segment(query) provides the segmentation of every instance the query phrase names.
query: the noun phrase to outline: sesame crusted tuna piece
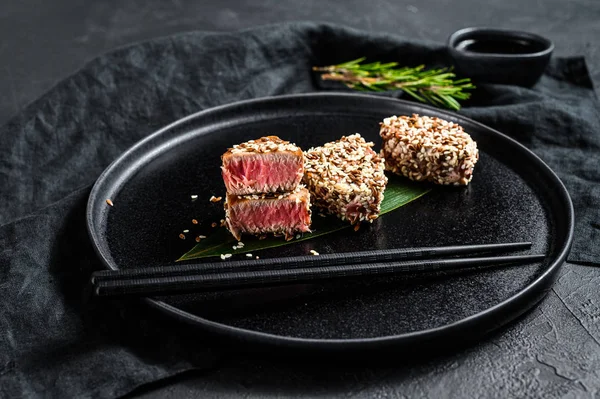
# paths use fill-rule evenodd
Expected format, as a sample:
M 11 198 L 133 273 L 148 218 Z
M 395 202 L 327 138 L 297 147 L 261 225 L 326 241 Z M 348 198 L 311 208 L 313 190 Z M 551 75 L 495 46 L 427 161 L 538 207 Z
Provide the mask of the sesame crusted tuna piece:
M 304 186 L 299 185 L 295 191 L 279 194 L 258 194 L 243 196 L 238 196 L 227 193 L 225 205 L 225 226 L 239 242 L 243 233 L 253 235 L 262 236 L 272 232 L 275 236 L 285 236 L 286 240 L 292 239 L 296 233 L 310 232 L 311 217 L 310 202 L 310 194 Z
M 304 169 L 303 151 L 295 145 L 276 136 L 267 136 L 256 140 L 251 140 L 235 145 L 222 155 L 222 176 L 228 193 L 235 195 L 243 195 L 259 193 L 272 193 L 293 191 L 299 184 L 303 175 Z
M 383 140 L 381 153 L 385 160 L 385 166 L 387 170 L 415 181 L 426 181 L 442 185 L 467 185 L 472 180 L 474 167 L 479 158 L 479 154 L 476 142 L 458 124 L 435 117 L 420 116 L 415 113 L 411 116 L 392 116 L 384 119 L 380 124 L 380 135 Z
M 366 221 L 371 222 L 378 217 L 387 182 L 387 178 L 384 173 L 384 161 L 372 148 L 373 142 L 367 142 L 357 133 L 309 150 L 305 152 L 305 174 L 303 180 L 310 192 L 312 204 L 331 214 L 335 215 L 343 220 L 347 220 L 353 225 Z

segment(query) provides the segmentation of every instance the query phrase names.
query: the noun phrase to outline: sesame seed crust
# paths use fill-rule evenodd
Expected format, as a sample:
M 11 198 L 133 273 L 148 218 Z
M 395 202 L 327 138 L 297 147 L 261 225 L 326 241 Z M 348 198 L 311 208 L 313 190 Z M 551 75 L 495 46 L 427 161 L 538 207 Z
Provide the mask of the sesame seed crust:
M 235 145 L 229 149 L 224 155 L 230 154 L 251 153 L 289 152 L 300 153 L 301 155 L 301 149 L 297 146 L 276 136 L 266 136 L 255 140 L 251 140 Z
M 435 117 L 421 116 L 414 114 L 410 116 L 392 116 L 384 119 L 380 124 L 380 135 L 383 141 L 381 154 L 385 160 L 385 166 L 387 170 L 415 181 L 426 181 L 442 185 L 468 185 L 472 179 L 474 167 L 479 158 L 477 143 L 458 124 Z
M 225 204 L 225 209 L 227 209 L 227 204 L 231 204 L 233 200 L 235 202 L 245 200 L 256 200 L 277 199 L 281 200 L 293 195 L 295 200 L 299 198 L 299 194 L 302 194 L 306 189 L 305 184 L 300 184 L 292 191 L 285 192 L 267 193 L 262 193 L 243 195 L 236 195 L 228 193 L 227 192 Z
M 384 161 L 372 148 L 374 144 L 370 142 L 366 142 L 360 134 L 356 133 L 325 144 L 323 146 L 311 148 L 305 152 L 305 172 L 303 180 L 310 192 L 312 203 L 326 212 L 334 215 L 343 220 L 347 220 L 353 225 L 364 221 L 371 222 L 378 217 L 388 179 L 384 173 Z

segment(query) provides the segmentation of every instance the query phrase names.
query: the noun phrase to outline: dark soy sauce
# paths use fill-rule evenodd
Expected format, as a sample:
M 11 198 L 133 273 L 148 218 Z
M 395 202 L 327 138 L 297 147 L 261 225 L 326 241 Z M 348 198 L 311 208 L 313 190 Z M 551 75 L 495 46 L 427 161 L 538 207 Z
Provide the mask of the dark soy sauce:
M 539 52 L 544 50 L 545 48 L 543 44 L 525 40 L 509 39 L 495 39 L 483 38 L 481 39 L 470 39 L 459 42 L 456 48 L 460 50 L 478 53 L 513 54 L 526 54 Z

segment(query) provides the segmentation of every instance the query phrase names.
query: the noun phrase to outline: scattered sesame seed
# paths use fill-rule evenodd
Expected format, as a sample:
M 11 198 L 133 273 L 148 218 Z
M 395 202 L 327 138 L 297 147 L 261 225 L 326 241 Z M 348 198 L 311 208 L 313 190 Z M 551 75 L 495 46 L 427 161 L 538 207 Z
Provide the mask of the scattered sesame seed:
M 238 246 L 233 246 L 232 248 L 233 250 L 237 250 L 238 248 Z
M 202 235 L 197 236 L 201 239 L 207 238 L 207 237 L 203 235 Z
M 246 256 L 248 257 L 252 257 L 252 254 L 251 253 L 247 253 Z
M 311 254 L 317 256 L 315 255 L 319 255 L 319 254 L 316 250 L 312 249 L 310 251 Z
M 198 221 L 196 219 L 192 219 L 192 223 L 194 224 L 198 224 Z
M 255 259 L 260 259 L 259 256 L 256 256 Z
M 198 235 L 196 238 L 195 236 L 195 241 L 198 242 L 202 241 L 201 240 L 201 239 Z
M 220 256 L 222 260 L 228 259 L 228 258 L 232 257 L 232 254 L 228 253 L 226 254 L 221 254 Z
M 295 238 L 298 239 L 302 238 L 301 237 L 300 233 L 299 235 L 298 233 Z
M 244 247 L 244 243 L 242 242 L 238 242 L 238 244 L 237 244 L 239 248 L 240 248 Z
M 210 201 L 211 202 L 216 203 L 214 202 L 218 202 L 222 200 L 222 197 L 218 196 L 220 197 L 211 196 Z
M 211 225 L 211 227 L 215 228 L 216 226 L 217 228 L 217 223 L 215 222 L 214 221 Z
M 186 238 L 184 234 L 182 233 L 180 233 L 179 236 L 180 239 L 185 239 Z
M 106 199 L 106 203 L 110 206 L 113 206 L 114 205 L 111 199 Z
M 189 231 L 190 230 L 187 229 L 183 230 L 183 233 L 189 233 Z

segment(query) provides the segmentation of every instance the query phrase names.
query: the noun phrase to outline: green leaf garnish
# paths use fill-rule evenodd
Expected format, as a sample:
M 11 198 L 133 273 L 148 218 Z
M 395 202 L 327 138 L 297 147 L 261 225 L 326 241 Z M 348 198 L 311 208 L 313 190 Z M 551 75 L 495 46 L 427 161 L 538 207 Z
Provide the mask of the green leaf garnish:
M 219 256 L 228 253 L 236 254 L 247 253 L 254 253 L 265 249 L 294 244 L 298 242 L 308 240 L 351 227 L 347 221 L 342 221 L 334 216 L 318 217 L 318 209 L 313 208 L 312 227 L 313 233 L 305 233 L 299 238 L 286 241 L 281 237 L 271 237 L 261 240 L 251 236 L 244 240 L 244 246 L 234 251 L 232 247 L 236 245 L 237 241 L 223 226 L 208 237 L 197 244 L 189 251 L 180 257 L 177 261 L 183 261 L 202 258 Z M 387 213 L 411 202 L 431 191 L 429 186 L 417 183 L 395 176 L 389 176 L 389 180 L 384 193 L 384 199 L 381 205 L 380 215 Z

